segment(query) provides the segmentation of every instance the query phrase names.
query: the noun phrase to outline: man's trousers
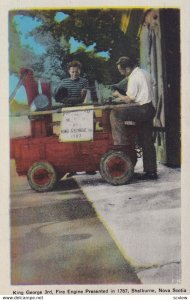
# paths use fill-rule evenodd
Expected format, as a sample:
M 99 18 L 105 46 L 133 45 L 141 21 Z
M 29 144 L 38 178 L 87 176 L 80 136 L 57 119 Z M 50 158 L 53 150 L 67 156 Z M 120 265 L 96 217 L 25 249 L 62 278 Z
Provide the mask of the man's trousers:
M 153 119 L 155 114 L 155 110 L 151 102 L 147 104 L 134 106 L 135 105 L 129 105 L 123 108 L 119 108 L 115 107 L 110 114 L 110 119 L 112 131 L 112 135 L 113 139 L 115 145 L 127 145 L 129 142 L 127 136 L 127 127 L 124 122 L 127 121 L 133 121 L 136 123 L 138 135 L 138 144 L 142 147 L 143 155 L 143 162 L 144 172 L 156 172 L 157 170 L 156 157 L 156 153 L 153 138 Z

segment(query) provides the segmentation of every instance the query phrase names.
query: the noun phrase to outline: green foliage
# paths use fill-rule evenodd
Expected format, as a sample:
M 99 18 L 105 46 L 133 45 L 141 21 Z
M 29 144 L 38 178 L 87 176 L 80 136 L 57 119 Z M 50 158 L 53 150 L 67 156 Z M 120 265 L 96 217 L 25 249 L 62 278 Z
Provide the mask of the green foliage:
M 62 11 L 70 16 L 56 26 L 56 32 L 57 36 L 63 35 L 68 41 L 72 35 L 76 40 L 81 41 L 87 46 L 91 46 L 94 42 L 96 45 L 94 51 L 97 53 L 103 51 L 108 51 L 110 55 L 110 59 L 117 60 L 119 56 L 128 54 L 138 56 L 138 42 L 136 38 L 135 31 L 131 31 L 132 35 L 127 32 L 125 33 L 120 29 L 121 25 L 121 19 L 122 15 L 128 12 L 128 10 L 106 9 L 92 9 L 88 10 L 74 10 Z M 138 28 L 138 23 L 136 25 Z
M 67 76 L 66 71 L 66 67 L 68 62 L 74 59 L 81 61 L 84 73 L 86 74 L 91 84 L 96 80 L 105 84 L 110 84 L 121 79 L 117 70 L 115 64 L 119 57 L 125 55 L 138 57 L 138 42 L 134 28 L 130 29 L 125 33 L 121 30 L 121 18 L 124 13 L 130 12 L 125 9 L 96 9 L 80 10 L 70 9 L 68 10 L 38 10 L 16 11 L 12 11 L 12 18 L 15 14 L 19 14 L 39 19 L 43 24 L 35 29 L 29 34 L 39 42 L 46 46 L 47 50 L 46 54 L 40 57 L 34 62 L 33 67 L 38 75 L 46 78 L 55 84 L 64 77 Z M 71 37 L 75 38 L 77 41 L 82 42 L 85 46 L 78 49 L 73 53 L 71 53 L 69 42 Z M 57 12 L 63 12 L 69 16 L 60 22 L 56 22 L 55 17 Z M 108 59 L 101 57 L 98 53 L 105 50 L 109 54 Z M 11 64 L 14 65 L 15 50 L 13 50 L 10 56 L 12 60 Z M 87 51 L 86 47 L 95 44 L 94 50 Z M 17 50 L 23 52 L 18 42 Z M 136 21 L 136 26 L 138 29 L 138 21 Z M 12 44 L 12 35 L 10 41 Z M 28 54 L 30 52 L 27 48 Z
M 25 66 L 31 68 L 35 62 L 37 58 L 33 52 L 29 48 L 21 46 L 20 38 L 19 34 L 16 29 L 13 19 L 10 19 L 9 34 L 9 65 L 10 73 L 12 73 L 19 74 L 21 66 Z

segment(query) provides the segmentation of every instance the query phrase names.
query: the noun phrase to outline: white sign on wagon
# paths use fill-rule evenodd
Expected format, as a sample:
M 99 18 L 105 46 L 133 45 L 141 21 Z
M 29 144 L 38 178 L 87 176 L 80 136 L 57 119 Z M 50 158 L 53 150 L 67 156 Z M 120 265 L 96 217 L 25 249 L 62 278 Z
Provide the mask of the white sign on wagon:
M 83 107 L 76 107 L 64 108 L 62 109 L 63 115 L 61 123 L 61 129 L 59 139 L 62 142 L 88 141 L 93 140 L 93 106 L 87 106 Z

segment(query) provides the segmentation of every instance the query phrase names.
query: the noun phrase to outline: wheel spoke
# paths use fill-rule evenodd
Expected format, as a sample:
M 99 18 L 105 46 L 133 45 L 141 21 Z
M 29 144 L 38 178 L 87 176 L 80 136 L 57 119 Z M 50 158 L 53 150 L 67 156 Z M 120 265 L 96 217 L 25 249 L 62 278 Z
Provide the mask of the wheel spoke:
M 108 171 L 111 176 L 116 177 L 120 177 L 124 175 L 127 171 L 127 165 L 125 161 L 119 157 L 114 157 L 110 159 L 109 159 L 106 164 L 107 171 Z
M 40 168 L 42 169 L 38 169 L 34 172 L 33 177 L 34 180 L 36 184 L 40 185 L 44 186 L 43 185 L 47 184 L 51 181 L 53 174 L 54 173 L 50 172 L 47 170 Z

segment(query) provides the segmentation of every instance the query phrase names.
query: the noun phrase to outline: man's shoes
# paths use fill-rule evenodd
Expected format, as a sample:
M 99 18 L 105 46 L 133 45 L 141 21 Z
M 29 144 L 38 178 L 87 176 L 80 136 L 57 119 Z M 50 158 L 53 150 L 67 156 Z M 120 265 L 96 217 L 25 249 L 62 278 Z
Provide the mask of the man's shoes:
M 154 180 L 158 179 L 158 176 L 156 172 L 146 172 L 143 174 L 138 174 L 137 179 L 142 180 Z

